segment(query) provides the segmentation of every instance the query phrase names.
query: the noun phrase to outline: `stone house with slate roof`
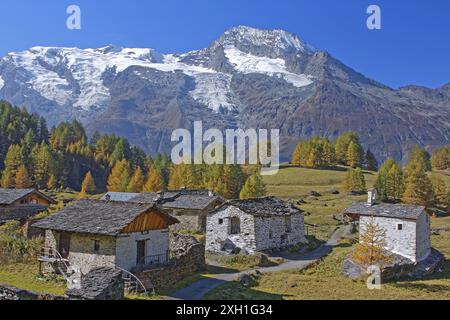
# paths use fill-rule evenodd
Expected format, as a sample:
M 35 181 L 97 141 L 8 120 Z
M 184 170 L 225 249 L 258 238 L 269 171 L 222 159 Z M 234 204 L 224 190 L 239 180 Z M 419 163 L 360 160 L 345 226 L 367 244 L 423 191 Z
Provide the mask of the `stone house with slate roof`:
M 262 198 L 245 200 L 231 200 L 221 205 L 208 215 L 207 223 L 206 244 L 206 251 L 213 253 L 226 254 L 241 252 L 251 254 L 262 251 L 285 249 L 301 243 L 306 243 L 303 212 L 295 206 L 274 197 L 266 197 Z
M 206 221 L 208 213 L 212 212 L 217 206 L 221 205 L 224 201 L 219 195 L 207 190 L 186 190 L 168 191 L 157 193 L 143 193 L 139 194 L 131 193 L 115 193 L 109 192 L 102 197 L 102 200 L 110 200 L 134 202 L 139 203 L 156 203 L 159 208 L 164 212 L 176 218 L 180 222 L 170 228 L 173 231 L 193 231 L 205 233 L 206 229 Z
M 19 221 L 24 227 L 24 234 L 29 235 L 28 221 L 33 217 L 39 213 L 47 210 L 49 205 L 56 203 L 56 201 L 35 189 L 0 189 L 0 225 L 12 220 Z
M 376 189 L 370 189 L 368 195 L 368 202 L 355 203 L 344 211 L 344 215 L 355 221 L 359 221 L 359 233 L 364 234 L 367 225 L 373 221 L 386 232 L 386 250 L 406 258 L 415 263 L 425 260 L 431 254 L 430 227 L 430 219 L 429 214 L 425 211 L 425 207 L 421 206 L 397 204 L 381 203 L 376 203 Z
M 164 213 L 153 204 L 146 204 L 123 202 L 92 200 L 80 200 L 66 207 L 55 214 L 36 223 L 32 226 L 45 230 L 45 247 L 39 260 L 44 272 L 57 271 L 58 264 L 62 261 L 67 263 L 71 266 L 79 267 L 84 275 L 95 268 L 116 266 L 129 271 L 137 267 L 141 269 L 163 264 L 169 262 L 169 226 L 178 222 L 176 219 Z

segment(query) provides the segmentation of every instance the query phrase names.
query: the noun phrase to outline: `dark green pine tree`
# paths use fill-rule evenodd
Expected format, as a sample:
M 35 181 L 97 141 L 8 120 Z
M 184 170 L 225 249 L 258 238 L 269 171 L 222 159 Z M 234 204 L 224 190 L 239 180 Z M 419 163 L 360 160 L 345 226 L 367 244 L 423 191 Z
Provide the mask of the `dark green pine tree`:
M 368 170 L 373 171 L 377 171 L 378 169 L 378 163 L 374 155 L 369 148 L 366 153 L 365 156 L 365 168 Z

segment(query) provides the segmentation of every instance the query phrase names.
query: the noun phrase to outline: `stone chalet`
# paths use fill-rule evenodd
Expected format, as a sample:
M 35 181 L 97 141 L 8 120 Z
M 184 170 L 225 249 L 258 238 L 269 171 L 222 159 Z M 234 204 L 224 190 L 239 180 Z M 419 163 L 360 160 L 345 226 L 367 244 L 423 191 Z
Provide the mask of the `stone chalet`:
M 45 247 L 39 260 L 41 264 L 41 271 L 45 272 L 60 271 L 61 263 L 71 266 L 80 268 L 83 275 L 98 267 L 117 267 L 130 271 L 137 267 L 141 269 L 167 263 L 169 259 L 169 226 L 178 222 L 176 219 L 164 213 L 153 204 L 147 204 L 93 200 L 80 200 L 66 207 L 55 214 L 36 223 L 32 226 L 45 230 Z
M 360 235 L 364 234 L 365 226 L 372 221 L 385 231 L 386 235 L 386 250 L 406 258 L 415 263 L 425 260 L 431 254 L 430 227 L 430 219 L 428 214 L 423 206 L 381 203 L 376 203 L 376 189 L 370 189 L 367 202 L 355 203 L 350 207 L 344 210 L 344 215 L 355 221 L 359 221 L 359 229 Z
M 217 206 L 225 202 L 219 195 L 207 190 L 179 190 L 177 191 L 169 191 L 158 193 L 132 193 L 110 192 L 104 195 L 102 200 L 124 201 L 140 203 L 152 203 L 157 202 L 158 209 L 178 219 L 179 223 L 175 225 L 170 229 L 174 231 L 187 230 L 205 233 L 206 229 L 206 221 L 208 213 L 212 212 Z
M 231 200 L 216 208 L 213 212 L 208 215 L 206 241 L 206 251 L 213 253 L 225 254 L 240 252 L 250 254 L 261 251 L 284 249 L 302 243 L 306 243 L 304 224 L 304 216 L 302 211 L 290 204 L 274 197 L 263 198 L 244 200 Z
M 8 221 L 14 220 L 19 222 L 23 225 L 27 224 L 29 219 L 39 213 L 47 210 L 49 205 L 56 203 L 56 201 L 35 189 L 0 189 L 0 225 Z

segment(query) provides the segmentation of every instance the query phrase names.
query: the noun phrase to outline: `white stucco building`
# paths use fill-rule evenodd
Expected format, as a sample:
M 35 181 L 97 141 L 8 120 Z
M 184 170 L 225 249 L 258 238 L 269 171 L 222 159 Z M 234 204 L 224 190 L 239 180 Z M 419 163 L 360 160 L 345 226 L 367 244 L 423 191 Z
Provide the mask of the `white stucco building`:
M 355 220 L 359 220 L 359 229 L 360 235 L 364 234 L 367 224 L 371 223 L 372 221 L 385 231 L 386 235 L 385 241 L 387 250 L 393 253 L 406 258 L 416 263 L 424 260 L 431 254 L 430 227 L 430 217 L 423 206 L 381 203 L 376 203 L 376 190 L 369 190 L 368 202 L 355 203 L 344 211 L 345 215 Z
M 276 249 L 286 248 L 301 243 L 306 243 L 304 224 L 304 217 L 302 211 L 290 204 L 273 197 L 254 199 L 244 200 L 235 200 L 229 201 L 220 206 L 214 211 L 208 215 L 207 223 L 206 244 L 206 251 L 221 254 L 242 252 L 251 254 L 255 252 Z

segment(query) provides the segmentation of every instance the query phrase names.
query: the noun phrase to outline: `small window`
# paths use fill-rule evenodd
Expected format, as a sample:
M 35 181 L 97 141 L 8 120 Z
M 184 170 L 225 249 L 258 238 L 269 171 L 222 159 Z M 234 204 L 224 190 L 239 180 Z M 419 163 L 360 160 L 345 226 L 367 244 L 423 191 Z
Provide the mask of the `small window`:
M 219 225 L 221 225 L 225 222 L 224 221 L 223 219 L 219 219 L 218 222 Z
M 94 252 L 98 253 L 100 250 L 100 241 L 98 240 L 94 240 Z
M 403 230 L 403 224 L 398 224 L 397 227 L 398 232 L 399 231 Z
M 273 239 L 273 234 L 272 230 L 269 230 L 269 239 Z

